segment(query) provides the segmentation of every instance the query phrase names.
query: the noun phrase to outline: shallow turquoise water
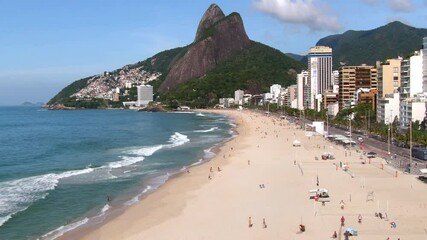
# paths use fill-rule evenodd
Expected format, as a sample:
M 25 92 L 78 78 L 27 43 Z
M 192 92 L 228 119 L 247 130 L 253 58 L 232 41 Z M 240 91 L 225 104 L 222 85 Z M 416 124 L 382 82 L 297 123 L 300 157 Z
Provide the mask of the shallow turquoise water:
M 221 115 L 188 113 L 150 113 L 125 110 L 48 111 L 32 107 L 0 107 L 0 239 L 36 239 L 42 236 L 52 239 L 64 232 L 108 213 L 110 205 L 131 205 L 145 191 L 151 191 L 160 185 L 172 174 L 183 170 L 183 167 L 199 162 L 203 158 L 212 155 L 207 149 L 231 137 L 229 120 Z M 112 200 L 108 205 L 107 196 Z

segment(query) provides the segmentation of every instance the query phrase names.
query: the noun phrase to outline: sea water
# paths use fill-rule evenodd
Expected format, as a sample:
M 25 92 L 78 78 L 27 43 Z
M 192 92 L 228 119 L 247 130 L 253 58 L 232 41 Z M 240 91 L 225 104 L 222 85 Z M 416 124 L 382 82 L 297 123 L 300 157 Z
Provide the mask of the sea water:
M 231 121 L 224 116 L 204 113 L 180 112 L 160 113 L 137 112 L 129 110 L 97 110 L 49 111 L 33 107 L 0 107 L 0 239 L 54 239 L 65 232 L 95 221 L 102 221 L 104 216 L 115 208 L 125 207 L 140 201 L 143 195 L 153 191 L 175 173 L 184 171 L 186 167 L 197 164 L 202 160 L 213 156 L 211 148 L 231 137 Z

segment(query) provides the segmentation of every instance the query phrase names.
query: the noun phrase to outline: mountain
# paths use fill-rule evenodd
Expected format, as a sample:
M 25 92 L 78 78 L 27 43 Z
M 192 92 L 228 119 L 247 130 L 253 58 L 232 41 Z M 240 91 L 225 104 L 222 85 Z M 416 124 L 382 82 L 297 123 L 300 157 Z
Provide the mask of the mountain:
M 247 49 L 251 46 L 251 42 L 246 34 L 241 17 L 238 13 L 233 13 L 227 16 L 225 16 L 221 9 L 216 4 L 212 4 L 205 13 L 200 21 L 194 41 L 183 56 L 172 66 L 165 80 L 160 87 L 160 92 L 164 93 L 178 85 L 192 79 L 203 76 L 208 71 L 214 68 L 219 64 L 243 49 Z
M 377 60 L 383 61 L 388 58 L 395 58 L 399 56 L 405 57 L 413 52 L 422 48 L 422 38 L 427 36 L 427 29 L 423 28 L 417 28 L 409 26 L 397 21 L 396 21 L 372 30 L 356 31 L 352 30 L 347 31 L 342 34 L 333 35 L 320 39 L 316 45 L 330 46 L 333 50 L 333 61 L 334 69 L 339 68 L 341 62 L 347 65 L 358 65 L 364 63 L 374 65 Z
M 190 80 L 183 84 L 178 85 L 172 90 L 163 95 L 161 101 L 172 102 L 177 98 L 180 103 L 197 107 L 212 106 L 218 102 L 218 98 L 229 97 L 234 97 L 234 91 L 241 88 L 245 93 L 258 94 L 264 93 L 270 91 L 269 87 L 274 84 L 279 84 L 285 87 L 290 85 L 295 84 L 296 74 L 306 67 L 303 63 L 294 60 L 278 50 L 257 42 L 251 41 L 251 47 L 242 51 L 231 57 L 227 60 L 217 65 L 217 67 L 207 72 L 204 76 Z
M 48 102 L 49 106 L 60 106 L 57 108 L 103 108 L 108 106 L 119 107 L 121 102 L 136 100 L 136 85 L 147 84 L 153 85 L 157 98 L 168 103 L 175 102 L 184 102 L 189 105 L 198 106 L 212 105 L 218 102 L 218 98 L 225 97 L 234 97 L 234 90 L 241 89 L 249 93 L 257 94 L 268 90 L 269 86 L 276 83 L 286 86 L 295 83 L 296 73 L 304 68 L 304 64 L 296 61 L 277 50 L 262 44 L 250 40 L 246 34 L 241 16 L 237 13 L 232 13 L 226 16 L 216 4 L 212 4 L 204 14 L 200 22 L 193 42 L 187 46 L 163 51 L 145 60 L 134 64 L 130 64 L 118 69 L 78 80 L 66 87 Z M 119 91 L 120 97 L 119 101 L 114 103 L 111 99 Z

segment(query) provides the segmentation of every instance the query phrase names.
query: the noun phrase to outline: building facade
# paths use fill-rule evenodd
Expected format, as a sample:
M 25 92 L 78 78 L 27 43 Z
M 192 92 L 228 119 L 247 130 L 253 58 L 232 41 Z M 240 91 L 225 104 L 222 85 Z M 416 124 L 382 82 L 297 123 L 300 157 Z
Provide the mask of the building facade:
M 414 95 L 423 91 L 423 51 L 421 50 L 415 52 L 414 55 L 406 59 L 402 60 L 401 65 L 401 76 L 400 95 L 401 99 L 410 98 L 414 96 Z
M 396 58 L 398 59 L 389 59 L 378 67 L 378 99 L 384 98 L 383 97 L 387 94 L 392 94 L 396 92 L 400 85 L 401 79 L 400 80 L 401 63 L 402 59 L 400 58 Z
M 427 37 L 424 37 L 423 40 L 423 92 L 427 92 Z
M 395 118 L 399 119 L 400 111 L 399 106 L 400 108 L 400 96 L 398 92 L 391 94 L 387 94 L 382 98 L 378 100 L 377 109 L 377 122 L 388 124 L 394 121 Z
M 371 89 L 375 89 L 377 85 L 376 76 L 377 78 L 377 71 L 373 66 L 361 65 L 359 66 L 346 66 L 340 67 L 339 72 L 338 102 L 339 106 L 339 110 L 352 107 L 357 104 L 358 96 L 358 89 L 365 89 L 365 92 Z
M 240 90 L 236 90 L 234 94 L 234 98 L 235 104 L 239 105 L 243 105 L 243 103 L 244 91 L 239 89 Z
M 297 108 L 300 110 L 304 110 L 304 100 L 307 96 L 308 98 L 308 92 L 304 91 L 309 89 L 308 86 L 308 71 L 303 71 L 299 74 L 297 74 Z
M 320 109 L 320 104 L 318 101 L 320 94 L 320 99 L 322 98 L 321 95 L 324 91 L 328 90 L 332 90 L 332 48 L 324 46 L 318 46 L 310 48 L 308 55 L 308 71 L 309 75 L 308 80 L 308 87 L 310 88 L 306 90 L 309 97 L 305 99 L 307 107 L 311 109 Z
M 149 85 L 139 85 L 141 86 L 137 86 L 137 106 L 149 105 L 147 104 L 152 101 L 153 101 L 153 87 Z

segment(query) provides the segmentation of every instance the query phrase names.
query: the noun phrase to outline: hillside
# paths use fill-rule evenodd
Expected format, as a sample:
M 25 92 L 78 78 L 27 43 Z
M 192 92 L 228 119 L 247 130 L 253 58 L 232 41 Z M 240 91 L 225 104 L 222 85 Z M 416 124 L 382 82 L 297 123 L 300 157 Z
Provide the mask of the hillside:
M 333 61 L 334 69 L 336 69 L 340 66 L 340 62 L 346 63 L 348 65 L 357 65 L 365 63 L 373 65 L 378 60 L 382 61 L 388 58 L 394 58 L 398 56 L 405 57 L 413 52 L 422 48 L 422 38 L 427 36 L 427 29 L 421 28 L 416 28 L 409 26 L 397 21 L 396 21 L 375 29 L 364 31 L 357 31 L 349 30 L 342 34 L 333 35 L 320 39 L 316 45 L 330 46 L 333 50 Z
M 205 76 L 197 78 L 180 85 L 162 97 L 162 100 L 172 101 L 177 98 L 181 103 L 200 107 L 210 105 L 217 103 L 218 98 L 227 97 L 234 97 L 234 90 L 241 89 L 248 93 L 257 94 L 268 92 L 271 85 L 276 83 L 285 86 L 295 84 L 296 74 L 306 67 L 303 63 L 294 60 L 278 50 L 257 42 L 252 41 L 250 48 L 243 51 L 232 58 L 220 64 L 214 69 L 208 72 Z
M 194 42 L 184 47 L 163 51 L 143 61 L 134 64 L 130 64 L 116 70 L 78 80 L 66 87 L 48 102 L 49 107 L 62 109 L 67 108 L 91 108 L 120 107 L 122 101 L 136 101 L 136 85 L 149 84 L 153 86 L 155 94 L 163 101 L 185 102 L 192 105 L 204 106 L 219 102 L 217 98 L 234 96 L 234 90 L 241 89 L 254 94 L 268 91 L 269 86 L 276 83 L 286 86 L 295 83 L 296 73 L 300 71 L 305 64 L 294 60 L 277 50 L 262 44 L 250 41 L 246 34 L 241 17 L 238 13 L 231 13 L 226 17 L 218 6 L 214 4 L 207 9 L 199 24 Z M 121 95 L 117 102 L 117 94 Z M 112 100 L 115 95 L 116 101 Z M 133 87 L 128 87 L 130 83 Z

